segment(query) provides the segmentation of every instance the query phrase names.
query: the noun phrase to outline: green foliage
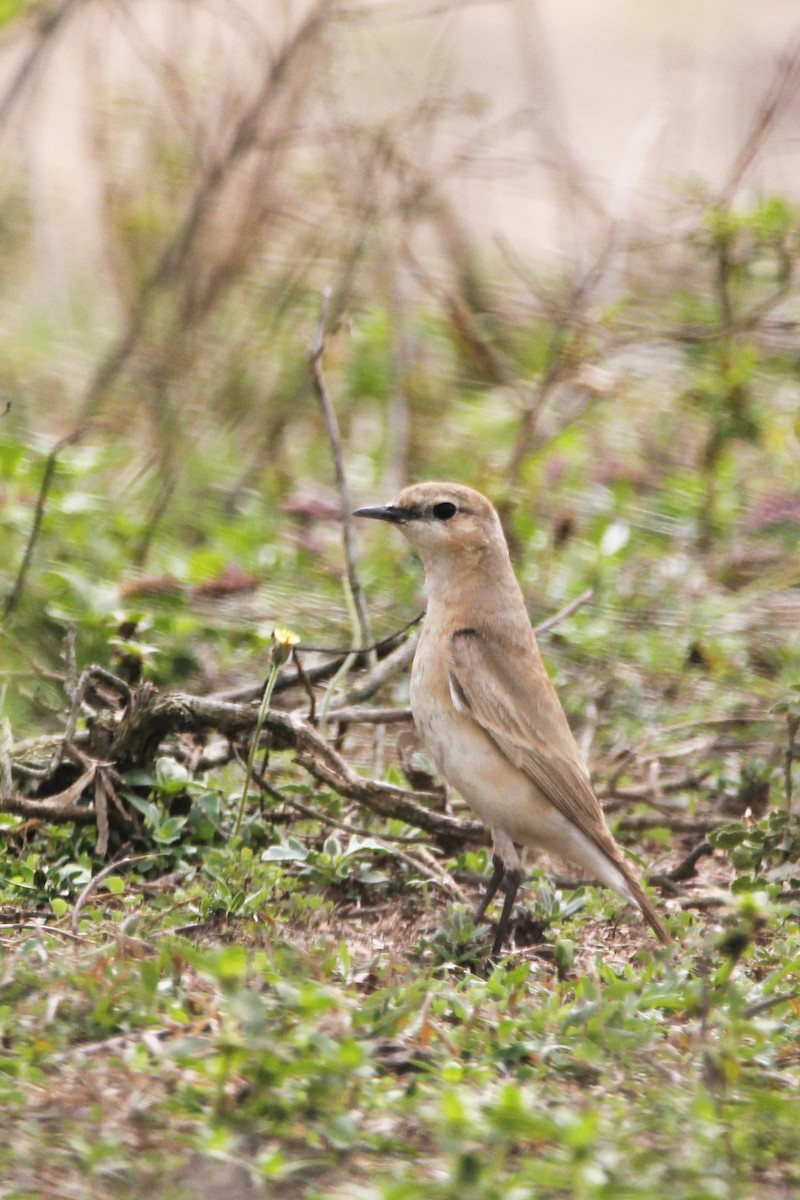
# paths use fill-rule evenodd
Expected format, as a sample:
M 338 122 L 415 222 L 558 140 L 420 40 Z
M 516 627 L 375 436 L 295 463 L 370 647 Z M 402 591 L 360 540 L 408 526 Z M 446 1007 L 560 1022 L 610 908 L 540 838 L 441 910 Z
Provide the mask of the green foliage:
M 756 824 L 730 823 L 713 832 L 710 837 L 713 844 L 727 851 L 738 875 L 733 886 L 735 891 L 771 891 L 773 895 L 779 896 L 785 884 L 794 889 L 800 888 L 800 818 L 784 811 L 776 811 Z
M 23 939 L 5 965 L 0 998 L 5 1054 L 0 1060 L 0 1091 L 10 1119 L 0 1158 L 5 1173 L 16 1171 L 22 1154 L 34 1169 L 44 1154 L 63 1171 L 96 1180 L 110 1157 L 129 1180 L 151 1179 L 183 1196 L 175 1167 L 193 1153 L 196 1170 L 223 1150 L 261 1179 L 292 1184 L 308 1197 L 368 1196 L 509 1197 L 528 1195 L 632 1196 L 747 1195 L 753 1181 L 780 1164 L 781 1186 L 796 1187 L 799 1146 L 795 1109 L 797 1016 L 782 994 L 800 963 L 798 937 L 780 931 L 778 914 L 761 909 L 737 918 L 751 949 L 719 957 L 708 980 L 710 946 L 697 928 L 687 930 L 685 963 L 668 964 L 641 953 L 635 967 L 601 961 L 566 984 L 533 963 L 497 968 L 484 979 L 467 969 L 408 967 L 377 956 L 369 978 L 359 976 L 347 948 L 330 943 L 310 957 L 251 921 L 239 926 L 238 939 L 200 947 L 168 932 L 165 917 L 157 921 L 162 934 L 142 958 L 126 940 L 79 944 L 68 959 L 52 933 Z M 15 1115 L 31 1090 L 73 1088 L 76 1066 L 91 1061 L 99 1093 L 91 1111 L 73 1118 L 64 1108 L 41 1144 Z M 130 1102 L 104 1098 L 102 1087 L 121 1071 L 147 1099 L 147 1152 L 136 1151 L 122 1136 Z M 107 1066 L 91 1057 L 98 1041 L 109 1048 Z M 170 904 L 186 899 L 180 888 Z
M 680 944 L 661 957 L 616 899 L 591 887 L 556 886 L 537 871 L 528 882 L 519 919 L 521 953 L 485 970 L 490 928 L 447 901 L 406 825 L 347 808 L 272 749 L 267 777 L 313 815 L 246 788 L 236 762 L 197 774 L 185 746 L 168 745 L 152 765 L 113 782 L 138 822 L 113 851 L 134 860 L 101 879 L 94 827 L 43 826 L 2 814 L 0 1020 L 1 1181 L 58 1180 L 61 1195 L 185 1197 L 236 1191 L 336 1200 L 610 1200 L 776 1200 L 798 1189 L 798 816 L 777 806 L 797 775 L 800 657 L 796 621 L 797 390 L 794 351 L 761 336 L 759 320 L 787 289 L 798 244 L 798 212 L 786 200 L 768 197 L 748 211 L 705 205 L 680 292 L 621 295 L 610 305 L 569 310 L 572 281 L 552 281 L 553 310 L 502 301 L 471 263 L 465 297 L 494 299 L 464 314 L 431 294 L 401 313 L 366 268 L 344 301 L 351 324 L 331 337 L 323 363 L 341 421 L 352 490 L 365 498 L 383 489 L 386 473 L 459 477 L 502 501 L 521 581 L 536 621 L 592 588 L 594 598 L 541 641 L 548 666 L 602 779 L 614 781 L 625 804 L 612 819 L 656 814 L 662 828 L 619 836 L 659 871 L 691 849 L 671 833 L 671 818 L 720 820 L 702 909 L 669 901 Z M 137 350 L 101 404 L 102 419 L 59 454 L 18 604 L 0 632 L 0 701 L 15 741 L 62 727 L 70 679 L 64 651 L 75 628 L 77 668 L 96 662 L 129 680 L 210 691 L 265 681 L 273 625 L 286 622 L 307 641 L 346 645 L 352 636 L 341 596 L 341 529 L 313 507 L 334 473 L 308 385 L 307 347 L 317 319 L 317 285 L 296 266 L 305 254 L 277 238 L 216 277 L 207 263 L 146 293 Z M 10 392 L 22 381 L 27 406 L 14 403 L 0 426 L 0 600 L 10 596 L 25 554 L 52 440 L 82 404 L 71 357 L 100 362 L 109 311 L 129 311 L 185 212 L 195 151 L 159 130 L 148 147 L 147 190 L 116 179 L 111 228 L 117 284 L 23 316 L 1 335 Z M 419 572 L 387 528 L 363 533 L 361 564 L 378 635 L 419 612 Z M 23 249 L 24 209 L 13 196 L 0 229 L 3 287 Z M 464 888 L 489 869 L 483 848 L 439 861 Z M 666 791 L 657 770 L 688 761 L 688 782 Z M 541 398 L 539 423 L 510 470 L 524 420 Z M 394 461 L 397 412 L 406 423 L 408 464 Z M 349 732 L 346 750 L 368 770 L 366 738 Z M 777 499 L 778 519 L 758 523 L 752 514 Z M 651 332 L 670 349 L 650 368 Z M 87 737 L 96 719 L 86 706 L 76 732 Z M 387 777 L 402 781 L 389 738 Z M 265 259 L 290 262 L 290 275 L 277 275 Z M 25 6 L 0 4 L 0 25 Z M 120 101 L 119 125 L 136 120 Z

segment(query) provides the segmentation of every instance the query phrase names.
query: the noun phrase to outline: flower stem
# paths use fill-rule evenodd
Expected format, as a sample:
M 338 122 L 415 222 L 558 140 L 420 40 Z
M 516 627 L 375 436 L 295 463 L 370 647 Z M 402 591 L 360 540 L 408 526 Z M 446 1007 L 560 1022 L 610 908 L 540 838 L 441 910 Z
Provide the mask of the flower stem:
M 273 662 L 264 691 L 250 748 L 247 764 L 245 779 L 233 833 L 235 838 L 240 832 L 249 790 L 253 775 L 260 737 L 263 727 L 265 718 L 280 668 L 280 662 Z

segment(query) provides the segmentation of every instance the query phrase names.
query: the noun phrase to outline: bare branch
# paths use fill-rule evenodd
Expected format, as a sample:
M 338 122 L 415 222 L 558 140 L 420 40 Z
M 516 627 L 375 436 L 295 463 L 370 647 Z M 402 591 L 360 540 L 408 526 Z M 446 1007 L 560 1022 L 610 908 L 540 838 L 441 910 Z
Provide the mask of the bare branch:
M 720 204 L 729 204 L 769 134 L 779 119 L 785 114 L 800 90 L 800 43 L 798 43 L 778 63 L 772 78 L 756 111 L 753 121 L 733 162 L 719 197 Z
M 629 832 L 645 832 L 651 829 L 668 828 L 677 833 L 690 833 L 707 834 L 719 828 L 726 820 L 722 817 L 702 817 L 692 818 L 682 814 L 669 815 L 665 814 L 633 814 L 628 816 L 623 816 L 614 821 L 614 829 Z
M 59 454 L 64 448 L 77 442 L 86 430 L 80 426 L 58 441 L 52 448 L 47 459 L 34 513 L 34 517 L 22 559 L 15 582 L 3 605 L 3 619 L 7 621 L 16 608 L 21 597 L 41 525 Z
M 164 285 L 182 272 L 197 241 L 198 236 L 235 168 L 245 155 L 259 143 L 264 116 L 284 92 L 300 54 L 318 39 L 336 5 L 336 0 L 319 0 L 270 62 L 258 91 L 235 125 L 224 152 L 210 164 L 196 189 L 185 219 L 164 247 L 153 270 L 143 281 L 125 327 L 96 370 L 87 390 L 81 411 L 80 425 L 92 420 L 138 345 L 150 312 Z
M 534 627 L 534 633 L 539 636 L 547 632 L 565 619 L 572 615 L 582 607 L 591 602 L 594 593 L 592 589 L 588 589 L 584 593 L 542 622 Z
M 0 102 L 0 126 L 5 121 L 14 105 L 34 75 L 46 54 L 51 48 L 55 35 L 73 10 L 77 8 L 81 0 L 64 0 L 60 7 L 50 11 L 44 5 L 44 11 L 35 34 L 35 40 L 20 64 Z
M 333 709 L 331 714 L 339 724 L 388 724 L 407 723 L 413 720 L 411 709 L 407 707 L 382 707 L 364 708 L 347 706 L 337 709 Z
M 271 733 L 274 748 L 293 748 L 297 760 L 313 778 L 380 815 L 402 820 L 426 831 L 444 847 L 462 846 L 466 843 L 483 844 L 488 837 L 484 828 L 478 821 L 462 821 L 426 807 L 441 802 L 437 793 L 413 792 L 382 781 L 362 777 L 300 716 L 268 709 L 263 727 Z M 151 760 L 161 741 L 171 733 L 216 730 L 232 737 L 249 735 L 255 726 L 257 713 L 253 707 L 179 693 L 158 694 L 151 685 L 143 685 L 134 696 L 134 702 L 118 727 L 110 755 L 118 768 Z
M 418 641 L 418 636 L 414 634 L 384 659 L 376 664 L 366 676 L 358 680 L 345 694 L 342 700 L 342 705 L 358 704 L 368 699 L 389 681 L 402 673 L 412 661 Z M 331 718 L 336 715 L 336 706 L 332 705 L 330 711 Z
M 422 621 L 425 614 L 421 612 L 395 632 L 366 646 L 354 647 L 337 647 L 309 644 L 302 642 L 297 645 L 296 649 L 306 652 L 317 652 L 336 655 L 363 654 L 390 648 L 391 643 Z
M 74 822 L 78 824 L 95 824 L 95 814 L 92 808 L 71 804 L 64 805 L 60 807 L 53 807 L 46 801 L 38 801 L 14 794 L 0 801 L 0 811 L 21 816 L 30 819 L 37 819 L 57 824 Z
M 323 376 L 321 362 L 324 348 L 331 292 L 329 288 L 323 293 L 317 336 L 309 354 L 309 359 L 314 389 L 322 414 L 326 432 L 333 459 L 336 479 L 340 499 L 343 530 L 343 542 L 349 586 L 357 616 L 358 625 L 357 636 L 360 643 L 364 645 L 372 642 L 371 625 L 364 592 L 359 576 L 355 535 L 352 518 L 353 507 L 345 469 L 341 437 L 337 419 Z
M 713 854 L 713 846 L 706 840 L 702 840 L 671 870 L 662 876 L 652 873 L 648 876 L 648 882 L 655 883 L 663 878 L 671 883 L 678 883 L 695 876 L 697 863 L 701 858 Z

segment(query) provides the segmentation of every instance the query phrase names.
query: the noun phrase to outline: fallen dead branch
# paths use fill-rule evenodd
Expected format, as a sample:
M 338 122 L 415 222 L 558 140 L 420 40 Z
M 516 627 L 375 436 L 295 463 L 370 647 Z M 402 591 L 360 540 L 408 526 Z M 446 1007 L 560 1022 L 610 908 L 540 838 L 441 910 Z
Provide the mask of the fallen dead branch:
M 648 803 L 668 817 L 672 814 L 666 807 L 659 804 L 654 794 L 654 787 L 652 781 L 641 785 L 617 786 L 612 780 L 609 784 L 598 786 L 596 790 L 607 813 L 614 811 L 623 803 L 631 801 Z M 697 790 L 710 774 L 709 769 L 670 778 L 659 780 L 658 790 L 661 794 L 665 794 Z
M 115 677 L 99 669 L 86 668 L 76 689 L 67 726 L 62 735 L 4 746 L 3 757 L 14 779 L 26 779 L 29 791 L 38 788 L 40 795 L 20 795 L 20 784 L 4 789 L 0 810 L 43 821 L 97 824 L 99 856 L 108 853 L 110 829 L 137 827 L 136 814 L 129 815 L 119 793 L 120 776 L 130 769 L 151 767 L 159 753 L 174 753 L 195 773 L 209 768 L 204 751 L 210 738 L 222 743 L 220 763 L 235 757 L 236 745 L 252 737 L 258 714 L 253 704 L 215 696 L 202 697 L 180 692 L 161 692 L 148 682 L 133 691 L 115 686 Z M 398 819 L 428 835 L 442 850 L 487 843 L 487 832 L 480 822 L 440 812 L 441 796 L 436 792 L 410 790 L 384 780 L 361 775 L 298 708 L 291 712 L 268 708 L 262 727 L 268 748 L 293 752 L 295 761 L 314 780 L 380 817 Z M 379 725 L 408 722 L 412 717 L 409 708 L 359 706 L 409 663 L 417 641 L 413 634 L 370 668 L 329 715 L 340 727 L 350 724 Z M 624 801 L 646 801 L 658 809 L 654 814 L 621 815 L 616 822 L 620 830 L 638 832 L 660 827 L 703 836 L 723 822 L 719 817 L 694 818 L 652 800 L 653 782 L 619 788 L 614 781 L 599 793 L 610 812 Z M 77 708 L 87 689 L 79 684 L 97 680 L 111 689 L 99 694 L 101 711 L 96 712 L 92 730 L 75 735 Z M 658 780 L 658 795 L 697 788 L 704 779 L 703 771 Z M 590 600 L 588 591 L 536 628 L 540 634 Z M 62 786 L 57 793 L 44 797 L 40 792 L 58 765 Z M 63 773 L 68 767 L 68 757 L 82 769 L 64 788 Z M 310 690 L 308 670 L 305 691 Z M 80 752 L 72 741 L 81 741 Z
M 407 723 L 413 720 L 412 713 L 410 707 L 376 707 L 372 708 L 353 706 L 345 706 L 345 707 L 333 709 L 331 715 L 339 724 L 386 724 Z
M 725 823 L 726 817 L 689 817 L 682 814 L 634 814 L 627 816 L 623 816 L 614 822 L 614 829 L 629 832 L 645 832 L 652 829 L 667 828 L 677 833 L 709 834 Z
M 378 815 L 398 819 L 424 831 L 444 849 L 487 842 L 487 833 L 479 822 L 461 820 L 426 807 L 441 801 L 437 793 L 413 792 L 390 783 L 361 776 L 302 716 L 268 709 L 263 723 L 275 749 L 293 750 L 297 761 L 312 778 Z M 233 739 L 250 737 L 255 726 L 256 712 L 252 706 L 182 693 L 160 693 L 150 684 L 144 684 L 134 693 L 132 702 L 117 726 L 106 757 L 119 772 L 152 764 L 164 740 L 181 733 L 201 737 L 213 732 Z M 74 820 L 83 824 L 96 823 L 97 816 L 94 806 L 65 803 L 63 794 L 48 800 L 29 799 L 16 794 L 0 803 L 0 810 L 58 821 Z M 109 809 L 109 820 L 116 820 L 116 814 Z
M 0 811 L 33 819 L 38 819 L 57 824 L 73 823 L 82 824 L 95 824 L 94 809 L 76 804 L 71 804 L 54 807 L 48 800 L 38 800 L 24 797 L 15 793 L 0 802 Z

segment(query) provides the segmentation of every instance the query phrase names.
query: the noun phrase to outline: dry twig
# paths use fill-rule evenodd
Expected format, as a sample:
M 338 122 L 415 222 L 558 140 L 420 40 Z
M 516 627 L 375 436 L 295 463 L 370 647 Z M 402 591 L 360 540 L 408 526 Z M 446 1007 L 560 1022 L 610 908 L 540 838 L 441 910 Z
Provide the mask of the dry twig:
M 109 864 L 94 876 L 83 889 L 77 899 L 71 917 L 71 928 L 74 934 L 77 931 L 80 913 L 85 904 L 98 885 L 116 870 L 132 863 L 158 857 L 157 852 L 126 857 L 115 861 Z
M 322 414 L 326 432 L 333 459 L 338 492 L 340 500 L 343 531 L 343 542 L 349 586 L 357 616 L 358 626 L 355 634 L 361 646 L 372 642 L 371 625 L 364 592 L 359 576 L 355 538 L 352 517 L 353 507 L 345 469 L 341 436 L 334 408 L 329 395 L 322 372 L 322 359 L 326 335 L 331 292 L 329 288 L 324 291 L 316 338 L 310 351 L 309 358 L 314 389 Z
M 800 89 L 800 42 L 779 61 L 742 144 L 737 153 L 720 194 L 720 203 L 729 204 L 735 193 L 763 145 L 765 140 L 776 124 L 789 109 Z
M 337 819 L 324 812 L 304 804 L 295 798 L 281 791 L 262 775 L 258 775 L 254 777 L 262 791 L 278 802 L 293 809 L 306 818 L 343 831 L 353 836 L 366 838 L 375 836 L 373 831 L 365 829 Z M 419 844 L 419 839 L 415 836 L 400 836 L 387 839 L 392 842 Z
M 30 930 L 36 932 L 45 932 L 60 936 L 76 942 L 86 942 L 86 937 L 64 929 L 57 926 L 35 922 L 9 922 L 7 923 L 0 923 L 0 929 L 8 929 L 22 931 Z
M 62 4 L 53 10 L 43 5 L 34 42 L 22 59 L 0 103 L 0 125 L 4 121 L 50 49 L 55 35 L 73 10 L 78 7 L 80 0 L 63 0 Z
M 59 454 L 66 447 L 75 443 L 81 438 L 85 430 L 82 425 L 55 443 L 47 458 L 34 512 L 33 520 L 23 556 L 14 584 L 4 603 L 2 615 L 4 621 L 8 620 L 16 608 L 21 596 L 40 529 L 48 496 L 52 483 Z

